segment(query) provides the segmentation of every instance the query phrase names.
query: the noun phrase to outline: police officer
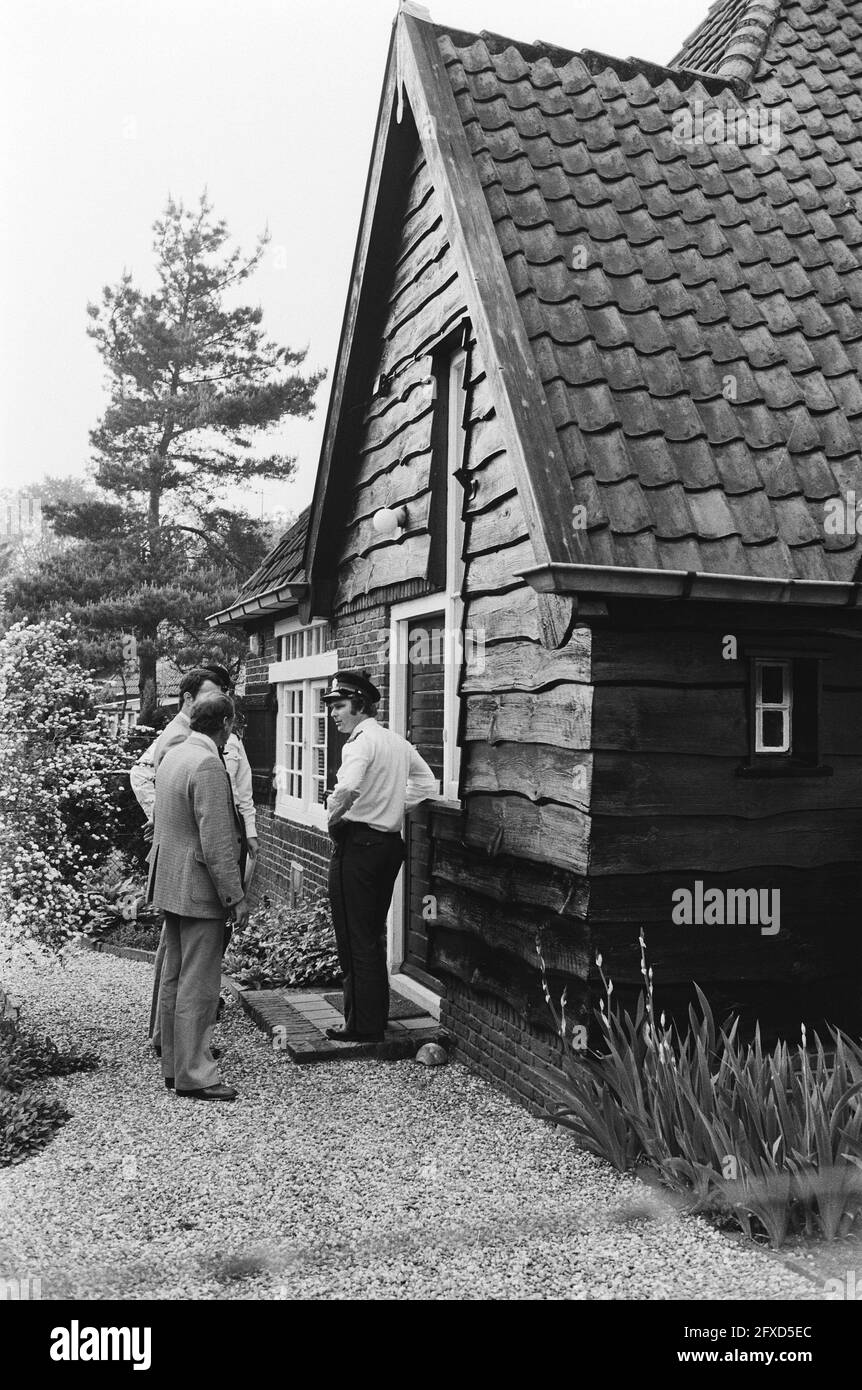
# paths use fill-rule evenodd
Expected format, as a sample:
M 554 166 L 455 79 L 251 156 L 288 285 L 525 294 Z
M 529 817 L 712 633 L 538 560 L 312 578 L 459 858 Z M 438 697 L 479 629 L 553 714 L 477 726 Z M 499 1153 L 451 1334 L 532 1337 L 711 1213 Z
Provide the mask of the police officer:
M 386 919 L 395 882 L 406 851 L 400 830 L 405 812 L 437 792 L 437 783 L 428 765 L 404 738 L 381 725 L 375 717 L 380 694 L 364 672 L 345 672 L 337 674 L 323 698 L 340 733 L 348 734 L 335 787 L 328 800 L 328 830 L 335 844 L 329 868 L 329 892 L 343 982 L 345 1025 L 325 1030 L 328 1037 L 341 1041 L 382 1041 L 388 1020 L 389 986 L 386 959 Z

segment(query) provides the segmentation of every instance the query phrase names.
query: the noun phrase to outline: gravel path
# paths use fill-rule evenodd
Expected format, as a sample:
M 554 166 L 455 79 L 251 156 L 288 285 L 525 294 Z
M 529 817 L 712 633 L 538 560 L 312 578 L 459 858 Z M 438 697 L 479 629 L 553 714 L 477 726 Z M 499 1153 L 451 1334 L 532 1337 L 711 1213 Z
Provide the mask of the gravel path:
M 66 969 L 17 961 L 3 978 L 23 998 L 29 1027 L 98 1051 L 105 1060 L 101 1070 L 48 1083 L 67 1098 L 74 1117 L 42 1153 L 0 1174 L 0 1275 L 42 1277 L 42 1298 L 307 1299 L 461 1298 L 478 1299 L 821 1299 L 820 1287 L 759 1250 L 727 1238 L 700 1220 L 676 1215 L 661 1198 L 576 1148 L 571 1135 L 531 1116 L 457 1064 L 434 1070 L 409 1062 L 345 1062 L 296 1067 L 274 1051 L 233 1003 L 219 1028 L 224 1077 L 241 1091 L 233 1106 L 184 1101 L 167 1092 L 143 1039 L 150 983 L 150 967 L 103 955 L 74 955 Z

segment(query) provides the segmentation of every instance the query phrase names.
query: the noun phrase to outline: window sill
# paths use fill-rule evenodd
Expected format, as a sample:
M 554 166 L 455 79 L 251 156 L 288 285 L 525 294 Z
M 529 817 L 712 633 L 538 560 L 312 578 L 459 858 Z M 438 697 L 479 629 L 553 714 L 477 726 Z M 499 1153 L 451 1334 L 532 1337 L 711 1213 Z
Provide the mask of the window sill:
M 746 778 L 778 779 L 789 778 L 825 778 L 834 775 L 833 767 L 823 764 L 814 765 L 788 761 L 765 761 L 759 763 L 742 765 L 737 770 L 737 775 Z
M 304 808 L 300 805 L 286 803 L 277 800 L 273 809 L 275 816 L 279 819 L 288 821 L 308 829 L 314 829 L 325 835 L 327 831 L 327 820 L 325 811 L 317 815 L 308 808 Z

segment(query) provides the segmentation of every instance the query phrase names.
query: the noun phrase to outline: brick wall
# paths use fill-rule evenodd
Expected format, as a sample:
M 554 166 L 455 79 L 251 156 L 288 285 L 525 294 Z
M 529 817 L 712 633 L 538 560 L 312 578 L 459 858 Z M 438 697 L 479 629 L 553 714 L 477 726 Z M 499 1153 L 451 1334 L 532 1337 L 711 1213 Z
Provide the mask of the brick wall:
M 367 670 L 370 678 L 381 692 L 381 701 L 378 708 L 378 717 L 381 723 L 388 724 L 388 669 L 389 605 L 376 603 L 372 605 L 351 607 L 350 611 L 342 611 L 333 620 L 341 670 Z
M 448 979 L 446 996 L 441 1002 L 441 1024 L 455 1039 L 455 1058 L 529 1108 L 534 1113 L 548 1118 L 555 1103 L 563 1100 L 562 1043 L 555 1034 L 534 1028 L 512 1008 L 493 996 L 475 992 L 461 982 Z
M 303 895 L 326 888 L 331 845 L 329 837 L 321 831 L 302 825 L 279 816 L 269 807 L 256 805 L 256 818 L 261 854 L 259 866 L 252 881 L 250 896 L 252 908 L 259 903 L 264 893 L 269 894 L 275 901 L 287 901 L 290 888 L 290 863 L 300 863 L 303 871 Z

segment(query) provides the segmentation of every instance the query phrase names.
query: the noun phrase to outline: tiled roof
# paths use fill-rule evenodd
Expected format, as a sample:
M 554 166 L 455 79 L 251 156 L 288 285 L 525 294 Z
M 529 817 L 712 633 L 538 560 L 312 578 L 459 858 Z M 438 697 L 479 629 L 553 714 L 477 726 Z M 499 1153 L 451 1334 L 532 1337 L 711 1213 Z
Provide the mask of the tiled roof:
M 303 566 L 303 559 L 310 509 L 306 508 L 268 554 L 259 568 L 246 582 L 234 602 L 241 603 L 271 592 L 284 585 L 303 583 L 306 578 Z
M 862 3 L 808 0 L 784 5 L 768 41 L 754 90 L 744 101 L 780 118 L 780 147 L 775 154 L 763 143 L 686 143 L 674 131 L 675 112 L 739 108 L 736 94 L 666 70 L 502 38 L 433 27 L 532 348 L 577 499 L 586 508 L 590 558 L 593 564 L 779 578 L 851 581 L 862 554 L 859 537 L 825 535 L 823 502 L 856 487 L 862 498 L 862 268 L 862 27 L 856 22 Z M 731 3 L 712 8 L 710 33 L 699 30 L 683 51 L 688 64 L 716 65 L 728 49 L 729 24 L 753 7 Z M 573 268 L 573 254 L 585 257 L 583 270 Z
M 687 40 L 672 62 L 671 66 L 710 72 L 727 76 L 750 77 L 762 55 L 765 39 L 781 8 L 781 0 L 716 0 L 703 21 Z

